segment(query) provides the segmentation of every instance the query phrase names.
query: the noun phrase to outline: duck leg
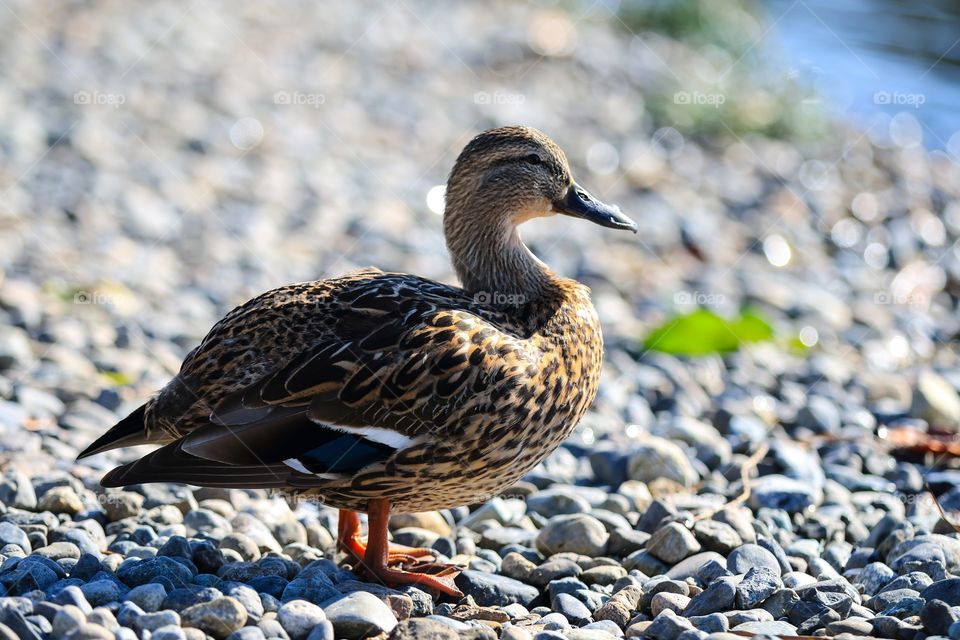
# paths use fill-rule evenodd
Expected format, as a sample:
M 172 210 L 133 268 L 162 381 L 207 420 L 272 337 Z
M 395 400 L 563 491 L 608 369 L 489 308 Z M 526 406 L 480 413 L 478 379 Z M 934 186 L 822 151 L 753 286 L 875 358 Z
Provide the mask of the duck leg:
M 345 554 L 352 565 L 359 566 L 367 550 L 368 543 L 363 541 L 361 537 L 361 522 L 357 512 L 344 509 L 339 510 L 338 527 L 337 550 Z M 419 548 L 389 543 L 387 561 L 387 566 L 414 562 L 419 558 L 433 557 L 433 550 L 426 548 Z
M 390 544 L 387 539 L 387 530 L 390 508 L 390 501 L 386 499 L 373 499 L 368 506 L 368 524 L 369 534 L 365 552 L 361 565 L 365 572 L 389 586 L 396 586 L 404 584 L 412 584 L 457 597 L 463 597 L 462 593 L 455 585 L 454 578 L 459 572 L 457 565 L 442 565 L 438 563 L 426 563 L 420 566 L 425 571 L 416 571 L 418 565 L 413 565 L 410 570 L 390 567 L 391 561 Z
M 353 511 L 341 509 L 338 516 L 338 527 L 337 550 L 345 554 L 351 564 L 356 566 L 362 558 L 366 550 L 366 546 L 361 539 L 361 525 L 359 515 Z

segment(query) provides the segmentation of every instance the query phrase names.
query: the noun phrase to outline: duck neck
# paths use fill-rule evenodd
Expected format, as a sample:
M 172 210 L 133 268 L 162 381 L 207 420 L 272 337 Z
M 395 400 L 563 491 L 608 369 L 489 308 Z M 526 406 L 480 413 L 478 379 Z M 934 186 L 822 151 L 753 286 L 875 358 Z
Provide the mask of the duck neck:
M 497 306 L 516 306 L 537 300 L 550 288 L 556 277 L 551 270 L 532 253 L 522 241 L 515 224 L 513 212 L 505 212 L 498 216 L 465 212 L 461 215 L 447 211 L 445 217 L 445 235 L 454 268 L 465 290 L 476 295 L 478 301 Z

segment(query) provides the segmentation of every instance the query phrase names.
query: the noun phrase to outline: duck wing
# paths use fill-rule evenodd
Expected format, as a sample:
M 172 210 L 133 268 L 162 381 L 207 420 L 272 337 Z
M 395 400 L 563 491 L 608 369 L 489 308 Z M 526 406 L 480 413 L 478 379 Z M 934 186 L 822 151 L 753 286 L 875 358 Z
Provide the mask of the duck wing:
M 218 401 L 205 420 L 180 438 L 141 459 L 112 471 L 103 481 L 107 487 L 144 482 L 177 481 L 206 486 L 307 486 L 354 475 L 374 464 L 389 464 L 398 451 L 455 437 L 468 415 L 479 413 L 479 408 L 505 395 L 504 390 L 529 374 L 540 353 L 510 326 L 508 318 L 477 309 L 464 291 L 423 279 L 397 274 L 379 274 L 365 281 L 329 290 L 323 305 L 323 330 L 308 336 L 291 335 L 286 339 L 299 341 L 292 350 L 289 345 L 259 345 L 260 350 L 288 353 L 284 363 Z M 228 326 L 219 329 L 232 340 L 258 340 Z M 202 363 L 221 356 L 203 353 L 203 344 L 192 361 Z M 204 344 L 222 344 L 222 338 L 208 336 Z M 182 376 L 196 375 L 186 364 Z

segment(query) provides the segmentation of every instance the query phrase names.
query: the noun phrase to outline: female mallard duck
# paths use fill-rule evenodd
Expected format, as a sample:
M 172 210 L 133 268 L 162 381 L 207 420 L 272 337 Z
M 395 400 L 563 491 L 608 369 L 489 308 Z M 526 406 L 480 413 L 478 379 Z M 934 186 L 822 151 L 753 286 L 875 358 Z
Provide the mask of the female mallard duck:
M 601 203 L 573 182 L 564 152 L 544 134 L 526 127 L 503 127 L 476 136 L 461 153 L 449 177 L 444 218 L 445 239 L 462 289 L 410 275 L 368 268 L 337 278 L 291 285 L 272 290 L 231 311 L 186 358 L 178 375 L 152 398 L 87 448 L 80 458 L 118 447 L 154 443 L 164 446 L 108 473 L 100 484 L 111 487 L 150 482 L 181 482 L 199 486 L 278 489 L 315 496 L 340 510 L 338 547 L 366 572 L 388 584 L 415 583 L 457 596 L 454 567 L 412 560 L 430 555 L 429 550 L 393 546 L 387 542 L 388 513 L 433 510 L 479 502 L 509 487 L 562 443 L 596 395 L 601 366 L 602 336 L 587 287 L 554 274 L 524 246 L 515 228 L 525 220 L 561 213 L 613 228 L 636 231 L 636 225 L 616 208 Z M 358 510 L 369 514 L 367 541 L 361 541 Z

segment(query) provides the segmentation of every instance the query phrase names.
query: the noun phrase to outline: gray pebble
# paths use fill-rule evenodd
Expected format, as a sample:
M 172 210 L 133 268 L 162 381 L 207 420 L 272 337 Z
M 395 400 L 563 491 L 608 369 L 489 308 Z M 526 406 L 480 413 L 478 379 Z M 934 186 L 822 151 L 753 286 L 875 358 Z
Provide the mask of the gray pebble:
M 350 639 L 360 638 L 379 633 L 389 633 L 397 625 L 397 621 L 391 609 L 379 599 L 369 593 L 360 591 L 349 594 L 327 601 L 322 604 L 323 611 L 332 624 L 337 635 Z
M 293 640 L 299 640 L 306 637 L 314 627 L 327 619 L 322 609 L 318 606 L 303 600 L 293 600 L 283 604 L 278 611 L 277 619 L 285 630 Z

